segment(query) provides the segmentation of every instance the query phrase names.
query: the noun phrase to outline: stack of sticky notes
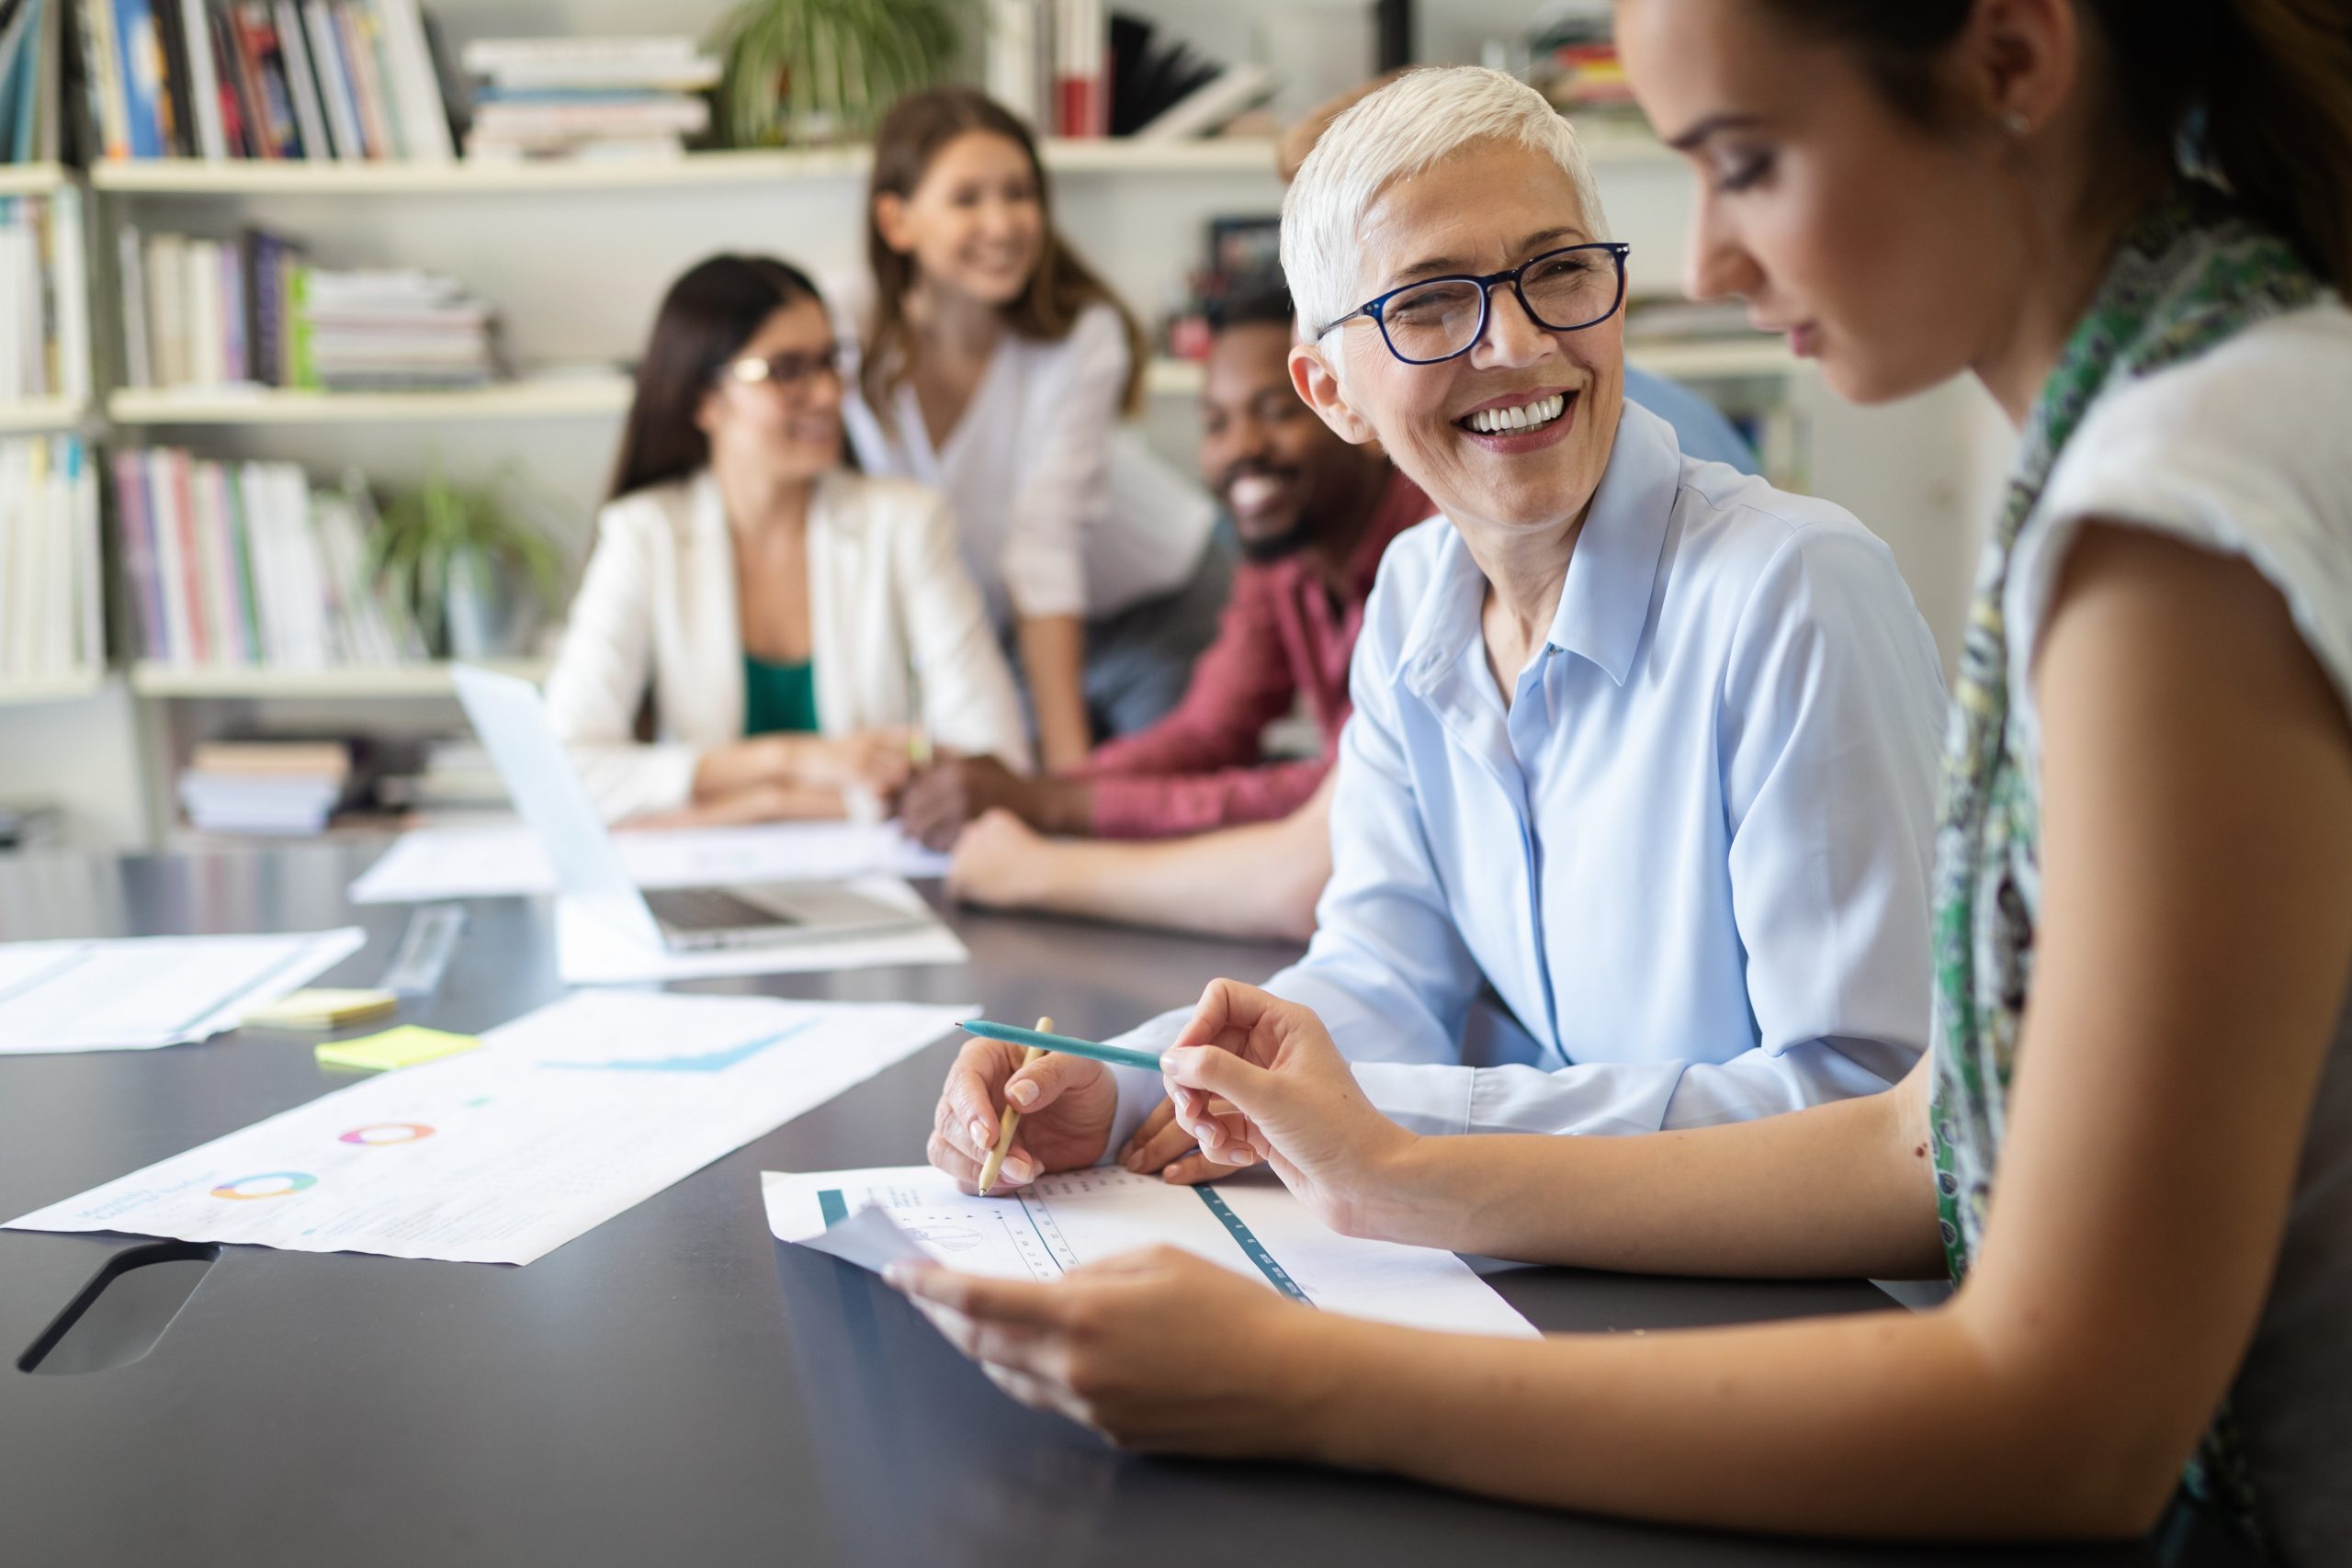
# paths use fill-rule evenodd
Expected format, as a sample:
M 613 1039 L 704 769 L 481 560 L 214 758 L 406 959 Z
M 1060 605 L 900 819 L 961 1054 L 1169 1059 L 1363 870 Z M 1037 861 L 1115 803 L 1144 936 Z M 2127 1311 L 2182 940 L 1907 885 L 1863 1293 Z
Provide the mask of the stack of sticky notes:
M 305 988 L 290 992 L 275 1002 L 244 1014 L 242 1021 L 245 1026 L 288 1030 L 330 1030 L 390 1015 L 397 1010 L 400 999 L 391 992 L 379 989 Z
M 362 1038 L 322 1044 L 314 1052 L 321 1065 L 371 1071 L 392 1071 L 478 1048 L 479 1038 L 409 1024 Z

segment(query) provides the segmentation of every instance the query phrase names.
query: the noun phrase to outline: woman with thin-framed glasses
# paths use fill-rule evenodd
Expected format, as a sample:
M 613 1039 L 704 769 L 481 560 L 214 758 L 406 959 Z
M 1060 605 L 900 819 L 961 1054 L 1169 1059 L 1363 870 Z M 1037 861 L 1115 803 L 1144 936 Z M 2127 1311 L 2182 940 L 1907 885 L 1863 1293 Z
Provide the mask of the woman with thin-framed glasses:
M 1318 1012 L 1381 1109 L 1420 1130 L 1611 1134 L 1736 1121 L 1878 1090 L 1902 1077 L 1926 1043 L 1927 874 L 1941 692 L 1938 654 L 1886 548 L 1839 509 L 1682 454 L 1671 426 L 1623 397 L 1625 243 L 1614 242 L 1574 135 L 1532 90 L 1490 72 L 1416 72 L 1347 111 L 1307 160 L 1284 212 L 1284 261 L 1306 333 L 1291 358 L 1299 392 L 1344 437 L 1380 444 L 1444 513 L 1391 544 L 1357 642 L 1331 820 L 1333 869 L 1308 954 L 1267 987 Z M 1104 1158 L 1162 1101 L 1161 1081 L 1057 1055 L 1016 1073 L 1018 1056 L 975 1042 L 950 1072 L 931 1145 L 935 1163 L 967 1180 L 978 1172 L 1009 1089 L 1026 1114 L 1007 1169 L 1019 1180 Z M 1166 1121 L 1126 1158 L 1136 1170 L 1160 1170 L 1193 1140 Z M 1133 1043 L 1164 1047 L 1187 1014 L 1146 1022 Z
M 721 254 L 689 269 L 666 295 L 639 369 L 612 493 L 547 692 L 555 722 L 608 819 L 712 823 L 864 814 L 888 803 L 906 781 L 918 736 L 1026 771 L 1030 752 L 1012 679 L 957 551 L 954 519 L 939 495 L 908 481 L 864 477 L 843 467 L 842 358 L 826 307 L 804 273 L 769 258 Z M 654 738 L 637 733 L 650 698 Z

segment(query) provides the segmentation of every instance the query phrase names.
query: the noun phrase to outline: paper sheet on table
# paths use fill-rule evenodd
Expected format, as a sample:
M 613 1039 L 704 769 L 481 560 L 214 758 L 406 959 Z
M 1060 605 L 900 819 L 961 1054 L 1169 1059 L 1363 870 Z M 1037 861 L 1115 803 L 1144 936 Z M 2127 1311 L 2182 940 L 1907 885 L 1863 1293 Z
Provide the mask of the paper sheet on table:
M 893 823 L 778 822 L 743 827 L 621 831 L 612 835 L 633 878 L 644 887 L 724 886 L 763 881 L 831 880 L 877 873 L 916 877 L 944 875 L 948 859 L 906 838 Z M 405 833 L 350 886 L 348 896 L 356 903 L 424 901 L 453 897 L 544 894 L 555 890 L 551 866 L 534 835 L 519 821 L 472 826 L 419 829 Z
M 828 940 L 804 940 L 775 945 L 679 953 L 650 946 L 567 900 L 560 900 L 555 913 L 560 976 L 569 985 L 615 985 L 713 976 L 832 971 L 863 967 L 965 963 L 969 952 L 953 931 L 934 918 L 899 931 Z M 930 912 L 918 893 L 896 877 L 854 878 L 846 885 L 865 896 Z
M 925 1255 L 959 1270 L 989 1276 L 1049 1280 L 1083 1263 L 1154 1245 L 1173 1245 L 1326 1310 L 1410 1326 L 1533 1338 L 1538 1332 L 1453 1253 L 1338 1235 L 1326 1227 L 1278 1182 L 1267 1177 L 1229 1179 L 1213 1186 L 1179 1187 L 1113 1166 L 1049 1176 L 1008 1197 L 985 1199 L 966 1195 L 946 1175 L 926 1166 L 804 1174 L 763 1172 L 763 1197 L 772 1234 L 786 1242 L 815 1246 L 870 1269 L 869 1255 L 889 1261 L 893 1244 L 868 1221 L 847 1238 L 849 1246 L 825 1245 L 826 1233 L 877 1208 Z
M 299 988 L 364 946 L 365 933 L 356 926 L 310 933 L 35 941 L 0 943 L 0 1055 L 151 1048 L 197 1042 L 235 1026 L 245 1012 Z
M 936 1040 L 968 1012 L 956 1007 L 845 1004 L 657 993 L 572 995 L 486 1034 L 479 1050 L 371 1078 L 9 1223 L 9 1229 L 122 1233 L 316 1252 L 350 1251 L 458 1261 L 527 1263 Z

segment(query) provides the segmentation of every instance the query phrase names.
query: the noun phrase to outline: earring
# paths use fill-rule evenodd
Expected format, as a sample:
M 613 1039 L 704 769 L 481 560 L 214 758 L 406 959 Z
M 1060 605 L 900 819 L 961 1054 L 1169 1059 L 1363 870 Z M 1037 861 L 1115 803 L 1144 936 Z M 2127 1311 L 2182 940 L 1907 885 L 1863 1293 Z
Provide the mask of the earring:
M 2014 138 L 2021 138 L 2031 130 L 2031 122 L 2030 118 L 2022 109 L 2009 108 L 2001 115 L 2001 123 L 2004 130 Z

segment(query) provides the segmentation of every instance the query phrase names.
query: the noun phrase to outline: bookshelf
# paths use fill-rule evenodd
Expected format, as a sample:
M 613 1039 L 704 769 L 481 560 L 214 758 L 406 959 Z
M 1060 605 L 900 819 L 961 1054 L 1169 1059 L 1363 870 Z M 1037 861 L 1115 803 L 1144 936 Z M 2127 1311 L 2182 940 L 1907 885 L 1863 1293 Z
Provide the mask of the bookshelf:
M 561 374 L 461 392 L 360 393 L 123 388 L 117 241 L 124 226 L 220 238 L 252 226 L 286 233 L 326 266 L 416 267 L 454 276 L 497 309 L 507 362 L 523 367 L 614 365 L 634 358 L 661 289 L 690 262 L 719 249 L 781 254 L 827 282 L 862 265 L 863 147 L 689 152 L 626 162 L 441 164 L 175 159 L 101 163 L 85 173 L 51 164 L 0 166 L 0 195 L 74 193 L 85 242 L 96 394 L 0 405 L 0 433 L 109 428 L 118 446 L 180 445 L 208 458 L 294 461 L 323 479 L 350 468 L 394 482 L 439 468 L 462 479 L 514 468 L 566 522 L 565 547 L 582 556 L 629 386 L 619 374 Z M 159 841 L 175 816 L 169 783 L 191 744 L 228 728 L 341 726 L 386 733 L 458 724 L 445 665 L 292 670 L 134 662 L 119 630 L 116 671 L 88 670 L 0 688 L 0 798 L 68 798 L 98 837 L 131 845 Z M 1750 406 L 1784 400 L 1796 408 L 1811 488 L 1850 507 L 1890 540 L 1939 637 L 1955 639 L 1973 548 L 1958 518 L 1984 515 L 1965 401 L 1942 393 L 1892 410 L 1845 410 L 1777 339 L 1636 341 L 1633 361 Z M 1047 140 L 1057 221 L 1144 318 L 1167 313 L 1203 257 L 1207 220 L 1272 214 L 1280 206 L 1272 141 L 1239 138 L 1176 143 Z M 1578 127 L 1618 235 L 1633 243 L 1635 291 L 1675 294 L 1693 196 L 1690 172 L 1638 125 L 1599 119 Z M 493 35 L 707 30 L 725 0 L 473 0 L 434 7 L 454 44 Z M 1200 366 L 1162 358 L 1147 367 L 1146 438 L 1182 472 L 1193 468 Z M 1137 8 L 1230 59 L 1246 56 L 1266 0 L 1231 0 L 1229 37 L 1216 38 L 1196 0 L 1140 0 Z M 1480 13 L 1483 32 L 1504 37 L 1525 22 L 1524 3 Z M 137 798 L 90 804 L 119 771 Z M 509 666 L 541 675 L 543 660 Z

